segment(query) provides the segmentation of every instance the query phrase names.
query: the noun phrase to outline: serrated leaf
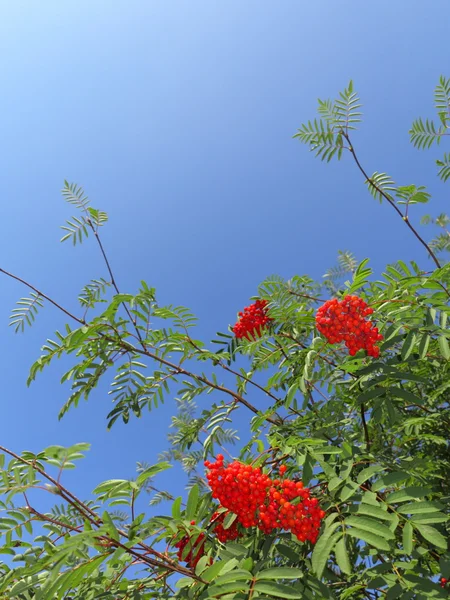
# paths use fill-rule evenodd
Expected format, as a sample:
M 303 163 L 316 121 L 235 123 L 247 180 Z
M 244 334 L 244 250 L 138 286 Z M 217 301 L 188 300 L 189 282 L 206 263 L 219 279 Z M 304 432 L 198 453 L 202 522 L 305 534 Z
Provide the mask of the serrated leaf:
M 339 495 L 340 498 L 342 502 L 348 501 L 347 500 L 351 497 L 352 497 L 357 490 L 359 490 L 359 486 L 354 482 L 352 481 L 348 481 L 343 487 Z
M 301 600 L 303 597 L 303 593 L 289 586 L 279 583 L 275 582 L 263 581 L 258 581 L 254 584 L 253 588 L 255 591 L 264 593 L 274 597 L 289 600 Z
M 311 559 L 313 570 L 316 575 L 320 579 L 325 568 L 328 559 L 335 543 L 339 540 L 342 535 L 341 531 L 334 533 L 337 528 L 342 526 L 340 523 L 334 523 L 327 528 L 325 530 L 319 538 L 314 548 Z
M 401 352 L 401 356 L 402 360 L 407 360 L 414 348 L 416 341 L 416 334 L 414 330 L 411 330 L 407 335 L 403 344 Z
M 339 487 L 344 482 L 341 478 L 337 477 L 334 477 L 329 481 L 328 486 L 328 490 L 331 491 L 332 491 Z
M 413 545 L 412 541 L 413 539 L 413 528 L 411 524 L 410 523 L 406 523 L 403 529 L 402 535 L 402 539 L 403 547 L 405 551 L 405 553 L 409 555 L 412 553 Z
M 374 534 L 366 530 L 359 529 L 355 527 L 351 527 L 353 528 L 347 530 L 347 534 L 357 539 L 364 541 L 374 547 L 381 550 L 388 551 L 391 549 L 388 543 L 384 538 Z
M 222 525 L 225 530 L 230 528 L 232 524 L 233 524 L 237 517 L 237 515 L 235 513 L 229 512 L 225 517 Z
M 222 585 L 228 583 L 232 581 L 248 581 L 254 577 L 249 571 L 242 569 L 236 569 L 223 574 L 218 577 L 215 583 L 217 585 Z
M 375 518 L 388 521 L 392 521 L 392 513 L 389 513 L 380 506 L 377 506 L 370 504 L 361 503 L 358 507 L 357 514 L 367 515 Z
M 182 498 L 181 496 L 177 498 L 176 498 L 172 505 L 172 514 L 173 518 L 177 520 L 181 518 L 181 508 Z
M 104 511 L 103 516 L 102 514 L 102 519 L 106 527 L 109 534 L 112 538 L 113 539 L 117 541 L 120 539 L 120 535 L 111 517 L 107 511 Z
M 447 360 L 449 360 L 450 358 L 450 349 L 449 344 L 446 337 L 444 336 L 439 336 L 438 341 L 439 348 L 442 356 Z
M 341 571 L 345 574 L 350 575 L 352 571 L 350 562 L 348 554 L 346 547 L 345 538 L 344 536 L 336 545 L 334 551 L 336 559 L 337 564 Z
M 277 567 L 268 569 L 258 572 L 255 576 L 256 580 L 269 579 L 269 580 L 278 579 L 297 579 L 303 577 L 303 572 L 301 569 L 293 567 Z
M 224 568 L 227 563 L 226 562 L 226 561 L 221 560 L 223 561 L 217 561 L 210 566 L 203 572 L 202 577 L 205 581 L 209 582 L 216 578 Z
M 191 520 L 195 517 L 195 515 L 198 503 L 199 495 L 199 489 L 196 483 L 191 489 L 189 493 L 186 508 L 186 519 Z
M 346 524 L 361 529 L 368 531 L 387 540 L 394 539 L 395 535 L 387 526 L 374 519 L 368 517 L 356 516 L 348 516 L 345 521 Z
M 404 591 L 403 587 L 398 583 L 395 584 L 395 585 L 390 588 L 389 589 L 386 594 L 385 599 L 386 600 L 396 600 L 401 597 Z
M 430 494 L 433 491 L 429 488 L 418 486 L 411 486 L 395 492 L 390 493 L 386 498 L 387 503 L 397 503 L 414 500 L 415 499 L 424 497 Z
M 419 345 L 418 352 L 419 350 L 419 355 L 421 359 L 425 358 L 427 353 L 430 341 L 431 338 L 430 338 L 429 334 L 425 333 L 424 333 L 421 338 Z
M 441 512 L 434 513 L 427 513 L 419 515 L 413 516 L 411 520 L 412 523 L 429 524 L 435 524 L 444 523 L 449 520 L 449 516 Z
M 430 526 L 416 523 L 415 522 L 414 526 L 426 540 L 435 546 L 442 549 L 447 550 L 448 548 L 448 542 L 442 534 L 436 529 Z
M 148 479 L 153 477 L 157 474 L 170 468 L 172 468 L 171 464 L 167 462 L 163 462 L 153 465 L 147 468 L 137 477 L 136 482 L 140 488 Z
M 389 473 L 373 483 L 372 488 L 373 491 L 376 492 L 380 490 L 411 478 L 410 475 L 404 472 L 395 471 L 390 473 Z
M 385 470 L 385 468 L 380 465 L 372 465 L 362 470 L 358 475 L 357 480 L 358 484 L 362 484 L 374 475 L 380 473 L 380 472 Z
M 430 513 L 437 512 L 445 508 L 442 504 L 436 502 L 426 501 L 419 501 L 417 502 L 412 502 L 402 506 L 396 509 L 398 513 L 403 514 L 412 514 L 410 515 L 425 513 Z
M 217 598 L 219 595 L 222 596 L 226 594 L 230 594 L 233 592 L 245 592 L 249 589 L 250 583 L 246 581 L 238 579 L 238 580 L 218 585 L 217 583 L 216 583 L 208 589 L 208 594 L 212 597 Z

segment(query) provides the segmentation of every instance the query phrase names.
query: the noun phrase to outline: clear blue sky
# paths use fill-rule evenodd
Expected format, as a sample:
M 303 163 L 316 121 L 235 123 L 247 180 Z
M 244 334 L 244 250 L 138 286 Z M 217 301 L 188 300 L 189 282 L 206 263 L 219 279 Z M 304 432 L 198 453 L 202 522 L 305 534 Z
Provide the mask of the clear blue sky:
M 307 273 L 319 278 L 334 262 L 338 249 L 351 249 L 360 259 L 370 256 L 377 271 L 391 260 L 415 258 L 426 264 L 426 257 L 396 216 L 370 198 L 351 160 L 329 165 L 318 162 L 292 136 L 299 124 L 315 115 L 317 97 L 331 97 L 352 78 L 364 102 L 365 123 L 354 139 L 367 171 L 387 171 L 401 184 L 427 184 L 435 195 L 430 212 L 443 211 L 448 193 L 436 177 L 434 162 L 440 151 L 421 153 L 410 146 L 407 132 L 414 117 L 432 115 L 433 90 L 440 74 L 450 75 L 450 48 L 448 42 L 449 4 L 446 0 L 423 1 L 332 2 L 229 0 L 225 2 L 128 0 L 16 2 L 0 7 L 1 266 L 33 282 L 69 308 L 76 307 L 76 294 L 92 277 L 107 276 L 93 243 L 77 248 L 59 242 L 60 226 L 74 211 L 62 201 L 59 191 L 65 178 L 83 185 L 95 206 L 111 214 L 103 239 L 122 290 L 133 292 L 142 278 L 158 289 L 160 301 L 190 306 L 201 319 L 198 336 L 208 339 L 218 330 L 225 330 L 265 276 L 276 273 L 286 277 Z M 104 387 L 59 423 L 56 416 L 69 391 L 58 384 L 65 365 L 57 363 L 29 389 L 24 386 L 29 365 L 38 356 L 40 346 L 65 320 L 48 306 L 31 331 L 16 337 L 7 325 L 10 310 L 25 291 L 12 281 L 2 278 L 0 304 L 2 407 L 1 443 L 18 451 L 89 440 L 93 445 L 89 458 L 68 478 L 80 495 L 87 495 L 99 480 L 133 476 L 136 459 L 152 463 L 165 444 L 165 432 L 175 406 L 169 400 L 163 409 L 106 432 L 105 416 L 111 406 Z

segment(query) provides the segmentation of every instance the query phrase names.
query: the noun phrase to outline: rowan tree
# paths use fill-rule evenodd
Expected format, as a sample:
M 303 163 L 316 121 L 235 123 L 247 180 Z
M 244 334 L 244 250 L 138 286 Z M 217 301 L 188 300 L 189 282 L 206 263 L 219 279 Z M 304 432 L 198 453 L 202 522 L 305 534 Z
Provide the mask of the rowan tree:
M 43 305 L 65 313 L 67 326 L 47 340 L 29 374 L 29 384 L 54 360 L 69 354 L 73 363 L 60 382 L 70 389 L 60 417 L 94 394 L 100 379 L 111 379 L 112 410 L 107 414 L 108 426 L 142 417 L 165 401 L 177 400 L 169 446 L 156 465 L 139 464 L 135 479 L 101 481 L 88 499 L 65 487 L 63 474 L 90 448 L 84 443 L 70 447 L 50 446 L 35 454 L 0 447 L 1 539 L 0 598 L 27 600 L 141 600 L 178 598 L 235 600 L 280 599 L 403 599 L 445 598 L 449 596 L 450 560 L 448 545 L 450 494 L 450 367 L 449 330 L 450 268 L 444 257 L 450 249 L 449 216 L 423 219 L 441 228 L 438 236 L 428 242 L 412 216 L 415 203 L 429 203 L 430 195 L 423 185 L 399 185 L 386 173 L 367 171 L 360 161 L 354 132 L 361 119 L 359 99 L 351 82 L 336 100 L 319 101 L 318 117 L 301 126 L 295 136 L 322 160 L 352 160 L 370 193 L 424 249 L 421 264 L 400 260 L 375 279 L 367 258 L 358 263 L 350 252 L 340 252 L 338 265 L 320 283 L 303 274 L 287 280 L 273 276 L 262 283 L 247 307 L 236 307 L 237 321 L 227 327 L 217 314 L 218 338 L 207 344 L 195 337 L 195 317 L 186 307 L 159 305 L 156 290 L 143 281 L 137 294 L 120 291 L 100 235 L 108 216 L 93 207 L 80 185 L 65 183 L 62 196 L 78 211 L 64 226 L 64 238 L 75 245 L 90 237 L 105 260 L 105 272 L 79 292 L 79 310 L 69 310 L 32 283 L 2 269 L 3 275 L 18 280 L 28 289 L 10 318 L 16 332 L 32 324 Z M 419 149 L 428 149 L 450 135 L 450 79 L 441 78 L 435 92 L 436 121 L 417 119 L 410 128 L 411 141 Z M 186 473 L 187 492 L 176 498 L 158 487 L 158 473 L 179 462 Z M 250 436 L 240 441 L 232 420 L 236 412 L 248 414 Z M 450 152 L 435 161 L 442 181 L 450 179 Z M 55 499 L 53 510 L 42 509 L 35 499 L 37 490 Z

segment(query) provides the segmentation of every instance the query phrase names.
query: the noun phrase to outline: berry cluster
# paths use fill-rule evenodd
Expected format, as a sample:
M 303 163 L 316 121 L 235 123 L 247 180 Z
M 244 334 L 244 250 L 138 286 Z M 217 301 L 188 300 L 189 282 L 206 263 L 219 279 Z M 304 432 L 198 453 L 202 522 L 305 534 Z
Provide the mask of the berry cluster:
M 229 513 L 229 511 L 220 513 L 216 511 L 212 516 L 211 521 L 214 525 L 213 531 L 219 541 L 223 543 L 234 540 L 242 535 L 238 528 L 237 520 L 234 521 L 228 529 L 224 529 L 223 523 L 225 518 Z
M 440 580 L 440 586 L 443 588 L 445 588 L 449 580 L 447 578 L 443 577 L 441 577 Z
M 233 332 L 237 338 L 245 338 L 249 340 L 261 335 L 262 331 L 273 320 L 267 316 L 267 300 L 257 300 L 256 302 L 244 308 L 244 311 L 238 312 L 239 319 L 232 329 Z
M 317 329 L 325 336 L 330 344 L 345 342 L 351 356 L 355 355 L 360 349 L 365 349 L 368 355 L 377 358 L 381 350 L 375 344 L 383 338 L 376 327 L 366 318 L 373 313 L 373 309 L 369 307 L 364 300 L 356 296 L 346 295 L 342 301 L 335 299 L 328 300 L 318 310 L 316 316 Z
M 309 489 L 303 487 L 303 483 L 290 480 L 272 479 L 260 469 L 236 461 L 224 467 L 224 457 L 219 454 L 214 463 L 206 461 L 204 465 L 208 468 L 207 478 L 212 491 L 212 496 L 220 501 L 221 505 L 237 515 L 236 522 L 246 528 L 255 526 L 268 535 L 276 528 L 290 531 L 302 542 L 308 541 L 315 543 L 317 539 L 322 519 L 325 514 L 318 505 L 318 499 L 310 497 Z M 282 476 L 286 470 L 286 465 L 282 465 L 279 470 Z
M 187 554 L 183 558 L 183 553 L 186 546 L 190 543 L 191 537 L 190 535 L 186 535 L 174 545 L 178 550 L 177 556 L 180 561 L 183 560 L 185 561 L 187 566 L 190 567 L 195 568 L 200 559 L 204 555 L 205 537 L 205 533 L 200 533 L 198 537 Z M 195 525 L 195 521 L 191 521 L 191 525 Z

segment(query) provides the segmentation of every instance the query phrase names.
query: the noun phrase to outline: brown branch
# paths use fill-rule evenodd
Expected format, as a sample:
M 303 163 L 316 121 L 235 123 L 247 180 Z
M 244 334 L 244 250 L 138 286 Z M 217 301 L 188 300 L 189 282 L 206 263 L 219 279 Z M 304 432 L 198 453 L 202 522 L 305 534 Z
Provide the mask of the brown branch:
M 293 290 L 289 288 L 287 288 L 288 293 L 289 293 L 296 296 L 308 299 L 315 302 L 325 302 L 325 299 L 320 298 L 311 296 L 309 295 L 300 293 Z
M 195 374 L 147 350 L 145 345 L 141 340 L 142 349 L 139 349 L 123 340 L 119 335 L 118 339 L 102 334 L 98 334 L 103 338 L 114 343 L 127 350 L 135 353 L 142 354 L 172 369 L 176 374 L 180 374 L 203 383 L 211 388 L 231 396 L 255 414 L 260 414 L 259 410 L 240 395 L 224 386 L 216 384 L 205 377 Z M 65 314 L 80 324 L 84 325 L 88 325 L 88 323 L 72 314 L 56 302 L 33 286 L 26 281 L 0 268 L 0 272 L 13 279 L 17 280 L 27 287 L 33 290 L 48 301 Z M 270 417 L 266 417 L 267 421 L 277 426 L 280 422 Z
M 18 281 L 27 287 L 35 292 L 40 296 L 45 299 L 53 305 L 72 319 L 83 325 L 87 323 L 82 319 L 80 319 L 68 311 L 55 301 L 30 284 L 26 281 L 17 276 L 12 274 L 1 268 L 0 267 L 0 272 L 13 279 Z
M 59 495 L 75 508 L 79 514 L 88 519 L 91 523 L 97 527 L 101 526 L 104 522 L 91 509 L 45 471 L 38 466 L 34 461 L 29 461 L 10 450 L 0 445 L 0 451 L 11 456 L 23 464 L 29 466 L 55 485 L 59 491 Z M 106 536 L 99 536 L 99 540 L 103 538 L 112 543 L 121 547 L 134 556 L 145 560 L 150 565 L 172 569 L 188 576 L 193 577 L 191 571 L 182 567 L 163 554 L 153 549 L 142 542 L 137 545 L 147 552 L 145 553 L 150 553 L 162 560 L 166 564 L 161 564 L 154 560 L 147 557 L 143 557 L 130 548 L 111 538 L 111 540 Z M 28 511 L 41 519 L 62 527 L 65 527 L 75 532 L 80 533 L 80 528 L 63 522 L 38 512 L 30 506 L 27 506 Z M 127 537 L 127 532 L 118 529 L 118 533 L 124 537 Z M 89 517 L 84 511 L 89 512 L 93 518 Z M 28 502 L 26 494 L 24 493 L 25 498 Z M 76 502 L 73 501 L 69 498 L 73 498 Z M 202 579 L 198 578 L 199 582 Z
M 403 214 L 392 199 L 380 187 L 376 185 L 363 168 L 357 156 L 348 134 L 342 131 L 342 134 L 349 144 L 349 150 L 353 157 L 358 168 L 365 178 L 368 183 L 384 198 L 388 201 L 388 202 L 401 218 L 421 244 L 424 246 L 438 268 L 442 268 L 437 258 L 430 247 L 411 224 L 407 215 L 403 215 Z

